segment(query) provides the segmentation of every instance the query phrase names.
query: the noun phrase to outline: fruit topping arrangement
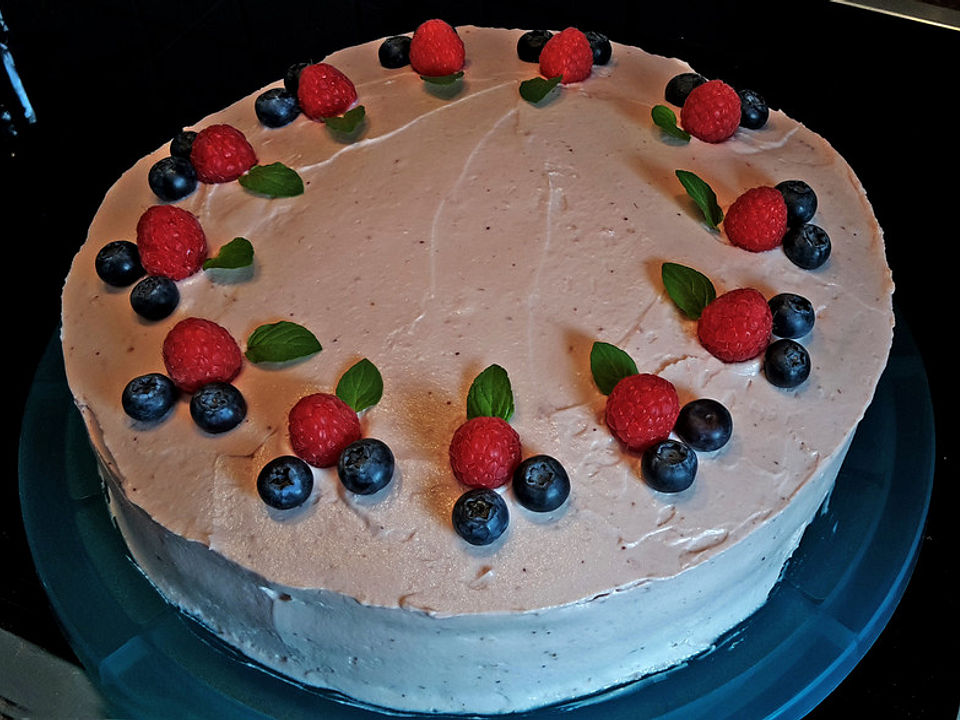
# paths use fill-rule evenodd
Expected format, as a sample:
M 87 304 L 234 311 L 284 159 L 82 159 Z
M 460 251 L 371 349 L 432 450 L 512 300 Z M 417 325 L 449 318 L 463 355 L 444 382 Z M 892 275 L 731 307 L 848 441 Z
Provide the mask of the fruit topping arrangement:
M 666 102 L 680 109 L 680 128 L 676 124 L 676 113 L 665 105 L 656 105 L 652 110 L 653 121 L 671 136 L 687 142 L 691 136 L 708 143 L 721 143 L 729 139 L 741 128 L 757 130 L 765 126 L 769 117 L 769 108 L 764 98 L 752 89 L 736 89 L 720 79 L 708 79 L 696 72 L 685 72 L 672 77 L 665 86 L 664 97 Z

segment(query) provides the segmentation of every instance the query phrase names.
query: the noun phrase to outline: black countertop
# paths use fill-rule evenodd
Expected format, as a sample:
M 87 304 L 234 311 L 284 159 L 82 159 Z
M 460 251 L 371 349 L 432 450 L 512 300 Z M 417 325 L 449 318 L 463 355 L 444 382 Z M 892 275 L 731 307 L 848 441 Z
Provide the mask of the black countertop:
M 955 654 L 958 638 L 956 539 L 949 532 L 949 515 L 956 506 L 956 392 L 948 392 L 948 373 L 958 357 L 947 343 L 958 327 L 953 289 L 958 259 L 954 200 L 960 143 L 953 100 L 960 57 L 960 31 L 834 3 L 695 2 L 682 0 L 618 9 L 585 3 L 399 2 L 364 0 L 334 4 L 208 0 L 45 2 L 0 1 L 5 37 L 38 119 L 14 139 L 4 138 L 0 166 L 4 249 L 15 256 L 6 266 L 19 294 L 8 291 L 5 353 L 15 372 L 6 379 L 14 398 L 8 413 L 20 420 L 35 367 L 58 322 L 60 289 L 70 263 L 106 190 L 136 159 L 164 143 L 181 128 L 276 78 L 294 61 L 319 58 L 340 47 L 409 30 L 428 17 L 442 17 L 455 24 L 596 29 L 617 40 L 688 60 L 703 74 L 757 89 L 769 102 L 828 138 L 858 173 L 885 231 L 888 256 L 897 286 L 895 303 L 925 358 L 938 432 L 934 493 L 917 567 L 898 609 L 872 649 L 836 691 L 809 715 L 816 720 L 850 716 L 928 719 L 956 718 L 960 701 Z M 19 510 L 17 474 L 18 432 L 6 433 L 0 501 L 0 627 L 71 661 L 72 652 L 60 633 L 30 559 Z

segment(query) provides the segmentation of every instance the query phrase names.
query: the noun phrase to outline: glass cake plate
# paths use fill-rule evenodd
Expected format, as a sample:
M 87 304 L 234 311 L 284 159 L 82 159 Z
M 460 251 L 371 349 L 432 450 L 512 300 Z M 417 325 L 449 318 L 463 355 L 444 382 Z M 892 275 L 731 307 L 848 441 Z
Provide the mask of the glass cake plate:
M 899 602 L 915 565 L 932 490 L 934 462 L 933 412 L 924 366 L 910 334 L 899 316 L 892 353 L 872 404 L 860 426 L 829 500 L 808 529 L 765 606 L 719 640 L 714 648 L 677 667 L 583 700 L 513 716 L 542 720 L 576 715 L 576 720 L 770 718 L 802 718 L 839 684 L 876 640 Z M 355 706 L 329 693 L 297 686 L 253 664 L 168 604 L 136 568 L 108 514 L 94 458 L 65 380 L 58 334 L 51 340 L 36 375 L 26 407 L 20 449 L 20 491 L 25 527 L 36 567 L 70 644 L 116 716 L 143 718 L 322 718 L 350 720 L 383 717 L 378 710 Z

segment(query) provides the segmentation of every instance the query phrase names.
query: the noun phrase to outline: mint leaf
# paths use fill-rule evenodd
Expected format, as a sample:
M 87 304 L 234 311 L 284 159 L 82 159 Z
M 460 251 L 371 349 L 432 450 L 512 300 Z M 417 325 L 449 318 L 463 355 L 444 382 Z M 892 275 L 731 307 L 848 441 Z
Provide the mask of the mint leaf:
M 468 392 L 467 401 L 467 419 L 480 416 L 488 416 L 499 417 L 506 421 L 512 416 L 514 409 L 514 403 L 511 385 L 506 371 L 501 366 L 494 364 L 488 367 L 475 378 Z
M 216 256 L 203 261 L 202 269 L 206 270 L 215 268 L 232 269 L 247 267 L 253 263 L 254 249 L 250 241 L 242 237 L 237 237 L 220 248 Z
M 282 362 L 295 359 L 319 352 L 322 348 L 316 337 L 308 330 L 302 326 L 288 321 L 280 321 L 275 323 L 262 325 L 255 329 L 248 338 L 245 355 L 252 363 L 269 362 Z
M 420 76 L 423 81 L 433 84 L 440 85 L 450 85 L 463 77 L 464 73 L 463 70 L 446 75 L 440 76 L 430 76 L 422 75 Z
M 271 197 L 292 197 L 304 193 L 304 185 L 302 180 L 296 172 L 279 161 L 268 165 L 257 165 L 253 167 L 244 175 L 239 178 L 239 183 L 246 189 L 255 193 Z
M 558 75 L 548 79 L 538 76 L 521 82 L 519 89 L 521 97 L 529 102 L 534 104 L 538 103 L 546 97 L 550 92 L 554 88 L 561 82 L 562 76 Z
M 708 224 L 715 230 L 723 218 L 723 212 L 717 203 L 716 196 L 710 186 L 695 174 L 685 170 L 676 170 L 676 175 L 690 196 L 700 208 Z
M 381 374 L 372 362 L 365 358 L 357 362 L 342 375 L 336 389 L 336 395 L 358 413 L 365 409 L 374 405 L 381 399 L 383 392 L 383 383 Z
M 699 318 L 703 310 L 716 296 L 715 288 L 709 279 L 697 270 L 675 263 L 663 263 L 661 273 L 666 291 L 675 304 L 689 317 L 695 320 Z
M 342 133 L 351 133 L 362 123 L 365 118 L 365 107 L 362 105 L 358 105 L 339 116 L 335 116 L 323 118 L 323 122 L 332 130 Z
M 612 344 L 596 341 L 591 348 L 590 359 L 591 371 L 595 382 L 599 390 L 605 395 L 609 395 L 612 390 L 621 379 L 639 373 L 634 360 L 625 352 Z
M 654 123 L 659 127 L 667 134 L 675 138 L 685 141 L 690 141 L 690 134 L 678 127 L 676 115 L 673 110 L 664 105 L 655 105 L 652 109 L 651 113 Z

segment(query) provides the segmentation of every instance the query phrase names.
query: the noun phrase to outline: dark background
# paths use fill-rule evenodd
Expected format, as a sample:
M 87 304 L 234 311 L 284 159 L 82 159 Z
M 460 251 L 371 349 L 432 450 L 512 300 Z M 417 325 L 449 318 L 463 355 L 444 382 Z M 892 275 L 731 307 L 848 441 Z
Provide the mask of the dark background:
M 18 137 L 4 137 L 0 166 L 0 235 L 6 259 L 4 354 L 15 370 L 6 376 L 8 413 L 20 420 L 35 365 L 58 324 L 60 289 L 68 267 L 106 190 L 136 159 L 168 141 L 176 131 L 278 77 L 296 60 L 319 60 L 334 49 L 387 35 L 409 32 L 424 19 L 440 16 L 454 24 L 593 29 L 656 53 L 683 57 L 703 74 L 759 91 L 769 102 L 828 138 L 859 174 L 886 234 L 888 255 L 897 285 L 895 303 L 924 356 L 933 397 L 938 432 L 935 488 L 924 540 L 914 577 L 886 630 L 849 677 L 809 717 L 955 718 L 960 704 L 957 661 L 956 542 L 950 518 L 956 506 L 955 389 L 947 380 L 958 360 L 949 338 L 957 332 L 957 162 L 960 158 L 956 108 L 960 32 L 828 2 L 631 2 L 625 10 L 608 3 L 482 2 L 310 2 L 89 0 L 85 2 L 0 0 L 9 45 L 37 116 L 36 124 L 19 126 Z M 17 432 L 6 432 L 0 490 L 0 626 L 66 658 L 72 658 L 33 571 L 21 523 L 17 491 Z

